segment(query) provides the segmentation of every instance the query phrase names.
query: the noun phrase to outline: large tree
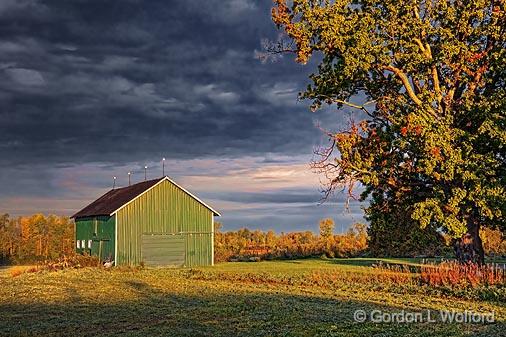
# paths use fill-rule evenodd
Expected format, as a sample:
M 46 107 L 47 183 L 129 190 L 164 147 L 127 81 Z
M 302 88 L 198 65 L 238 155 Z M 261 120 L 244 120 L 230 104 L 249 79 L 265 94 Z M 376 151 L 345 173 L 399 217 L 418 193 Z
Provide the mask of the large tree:
M 484 256 L 479 231 L 481 226 L 506 228 L 506 122 L 505 109 L 506 25 L 504 0 L 449 1 L 357 0 L 276 0 L 271 16 L 276 25 L 286 33 L 287 39 L 277 45 L 276 51 L 295 52 L 297 62 L 305 63 L 315 54 L 320 54 L 318 69 L 311 77 L 312 82 L 301 96 L 312 101 L 312 108 L 317 109 L 323 104 L 334 104 L 340 109 L 346 106 L 360 111 L 365 117 L 352 123 L 347 131 L 329 132 L 331 145 L 314 165 L 328 178 L 327 193 L 344 184 L 351 190 L 357 181 L 366 187 L 361 199 L 373 196 L 373 213 L 402 206 L 422 227 L 437 226 L 456 238 L 462 238 L 468 252 L 466 258 L 483 264 Z

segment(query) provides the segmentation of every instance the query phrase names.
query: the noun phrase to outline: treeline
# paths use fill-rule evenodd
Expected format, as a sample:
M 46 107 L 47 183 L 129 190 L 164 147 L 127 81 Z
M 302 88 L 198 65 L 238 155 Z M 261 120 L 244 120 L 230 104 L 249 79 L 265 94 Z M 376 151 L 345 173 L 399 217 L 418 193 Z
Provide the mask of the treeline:
M 62 255 L 74 252 L 74 226 L 72 221 L 67 217 L 51 215 L 47 216 L 40 214 L 36 214 L 32 216 L 12 218 L 7 214 L 0 215 L 0 264 L 13 263 L 34 262 L 58 257 Z
M 336 257 L 352 257 L 364 255 L 367 249 L 367 236 L 366 225 L 358 223 L 353 225 L 347 233 L 338 235 L 333 234 L 334 222 L 330 219 L 325 219 L 320 222 L 320 232 L 317 236 L 311 231 L 283 233 L 278 235 L 272 231 L 263 232 L 258 230 L 252 231 L 245 228 L 237 231 L 221 232 L 221 223 L 215 223 L 215 260 L 219 262 L 224 261 L 234 261 L 268 259 L 287 259 L 323 256 L 331 258 Z
M 383 257 L 413 257 L 422 256 L 426 257 L 445 256 L 451 259 L 454 255 L 451 238 L 443 233 L 432 229 L 407 226 L 403 228 L 394 224 L 384 227 L 381 231 L 376 227 L 372 228 L 360 223 L 353 224 L 347 233 L 334 235 L 334 223 L 332 219 L 325 219 L 320 221 L 318 235 L 310 231 L 285 233 L 278 234 L 272 231 L 252 231 L 246 228 L 235 231 L 221 232 L 221 223 L 215 222 L 215 260 L 219 262 L 224 261 L 237 261 L 271 259 L 287 259 L 311 257 L 355 257 L 360 256 Z M 490 257 L 506 257 L 506 241 L 502 231 L 483 228 L 480 233 L 486 255 Z
M 272 231 L 263 231 L 243 229 L 237 231 L 221 232 L 221 223 L 215 222 L 215 261 L 271 259 L 287 259 L 322 256 L 331 258 L 337 257 L 375 256 L 379 257 L 392 256 L 409 257 L 423 255 L 428 256 L 445 255 L 452 256 L 449 238 L 435 231 L 406 226 L 402 229 L 397 226 L 384 224 L 381 229 L 358 223 L 353 225 L 346 233 L 335 235 L 333 219 L 320 220 L 318 235 L 311 231 L 282 233 L 278 234 Z M 14 218 L 4 213 L 0 218 L 0 264 L 31 263 L 51 259 L 74 253 L 75 228 L 73 221 L 67 217 L 51 215 L 47 216 L 40 214 Z M 506 241 L 501 231 L 485 228 L 479 233 L 487 256 L 506 256 Z

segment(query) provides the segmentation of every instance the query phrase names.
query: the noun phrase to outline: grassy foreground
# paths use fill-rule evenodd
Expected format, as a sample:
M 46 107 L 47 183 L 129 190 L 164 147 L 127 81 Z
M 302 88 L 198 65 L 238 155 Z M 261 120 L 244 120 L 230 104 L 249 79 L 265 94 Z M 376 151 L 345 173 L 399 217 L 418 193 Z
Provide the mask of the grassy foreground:
M 8 269 L 0 270 L 0 336 L 111 336 L 119 334 L 127 336 L 372 336 L 506 336 L 506 303 L 499 301 L 486 301 L 454 295 L 417 286 L 377 281 L 369 259 L 341 259 L 337 260 L 306 260 L 248 263 L 225 263 L 212 267 L 193 269 L 127 269 L 117 268 L 110 270 L 87 268 L 50 272 L 22 274 L 13 278 Z M 386 312 L 414 311 L 423 313 L 429 310 L 437 317 L 439 310 L 473 311 L 482 313 L 495 311 L 495 323 L 488 324 L 442 323 L 375 323 L 368 320 L 363 323 L 354 322 L 353 313 L 359 309 L 368 313 L 376 309 Z

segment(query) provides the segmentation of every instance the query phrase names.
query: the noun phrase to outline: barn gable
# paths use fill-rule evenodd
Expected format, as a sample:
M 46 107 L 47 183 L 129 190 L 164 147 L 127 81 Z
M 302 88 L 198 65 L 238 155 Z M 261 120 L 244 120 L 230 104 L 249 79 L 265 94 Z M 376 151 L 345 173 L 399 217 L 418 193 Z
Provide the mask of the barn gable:
M 112 189 L 78 212 L 70 217 L 72 218 L 100 216 L 111 216 L 132 201 L 158 184 L 166 180 L 173 184 L 192 197 L 197 201 L 212 211 L 215 215 L 220 216 L 219 212 L 213 209 L 190 192 L 173 181 L 173 180 L 166 176 L 161 178 L 141 182 L 127 187 Z

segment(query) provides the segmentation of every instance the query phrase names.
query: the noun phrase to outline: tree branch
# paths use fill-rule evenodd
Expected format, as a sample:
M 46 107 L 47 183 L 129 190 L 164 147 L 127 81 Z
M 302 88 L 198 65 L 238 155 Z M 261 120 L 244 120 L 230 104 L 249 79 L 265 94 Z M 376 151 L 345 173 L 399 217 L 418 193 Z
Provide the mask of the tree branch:
M 399 69 L 391 65 L 389 65 L 384 67 L 384 69 L 393 72 L 402 82 L 404 86 L 409 97 L 413 100 L 416 105 L 420 106 L 422 105 L 422 101 L 418 98 L 413 89 L 411 85 L 407 76 Z
M 434 87 L 438 103 L 438 106 L 441 107 L 442 97 L 441 87 L 440 86 L 439 75 L 435 64 L 433 64 L 431 68 Z M 431 48 L 429 44 L 426 44 L 426 54 L 429 60 L 433 60 Z
M 438 107 L 441 108 L 442 94 L 440 85 L 439 76 L 436 66 L 434 64 L 431 66 L 432 78 L 435 92 L 438 103 Z M 413 40 L 418 45 L 420 49 L 427 58 L 427 59 L 431 61 L 433 60 L 431 48 L 427 42 L 424 47 L 424 45 L 421 39 L 415 38 Z M 419 13 L 415 8 L 415 17 L 421 21 Z M 423 39 L 426 35 L 424 29 L 421 34 Z
M 423 44 L 420 39 L 416 38 L 414 38 L 413 41 L 416 42 L 416 43 L 419 47 L 421 51 L 425 54 L 426 54 L 426 50 Z
M 362 105 L 358 105 L 353 103 L 342 100 L 330 98 L 336 103 L 339 103 L 357 109 L 362 110 L 368 113 L 369 112 L 365 107 L 366 105 L 374 103 L 376 101 L 369 101 Z

